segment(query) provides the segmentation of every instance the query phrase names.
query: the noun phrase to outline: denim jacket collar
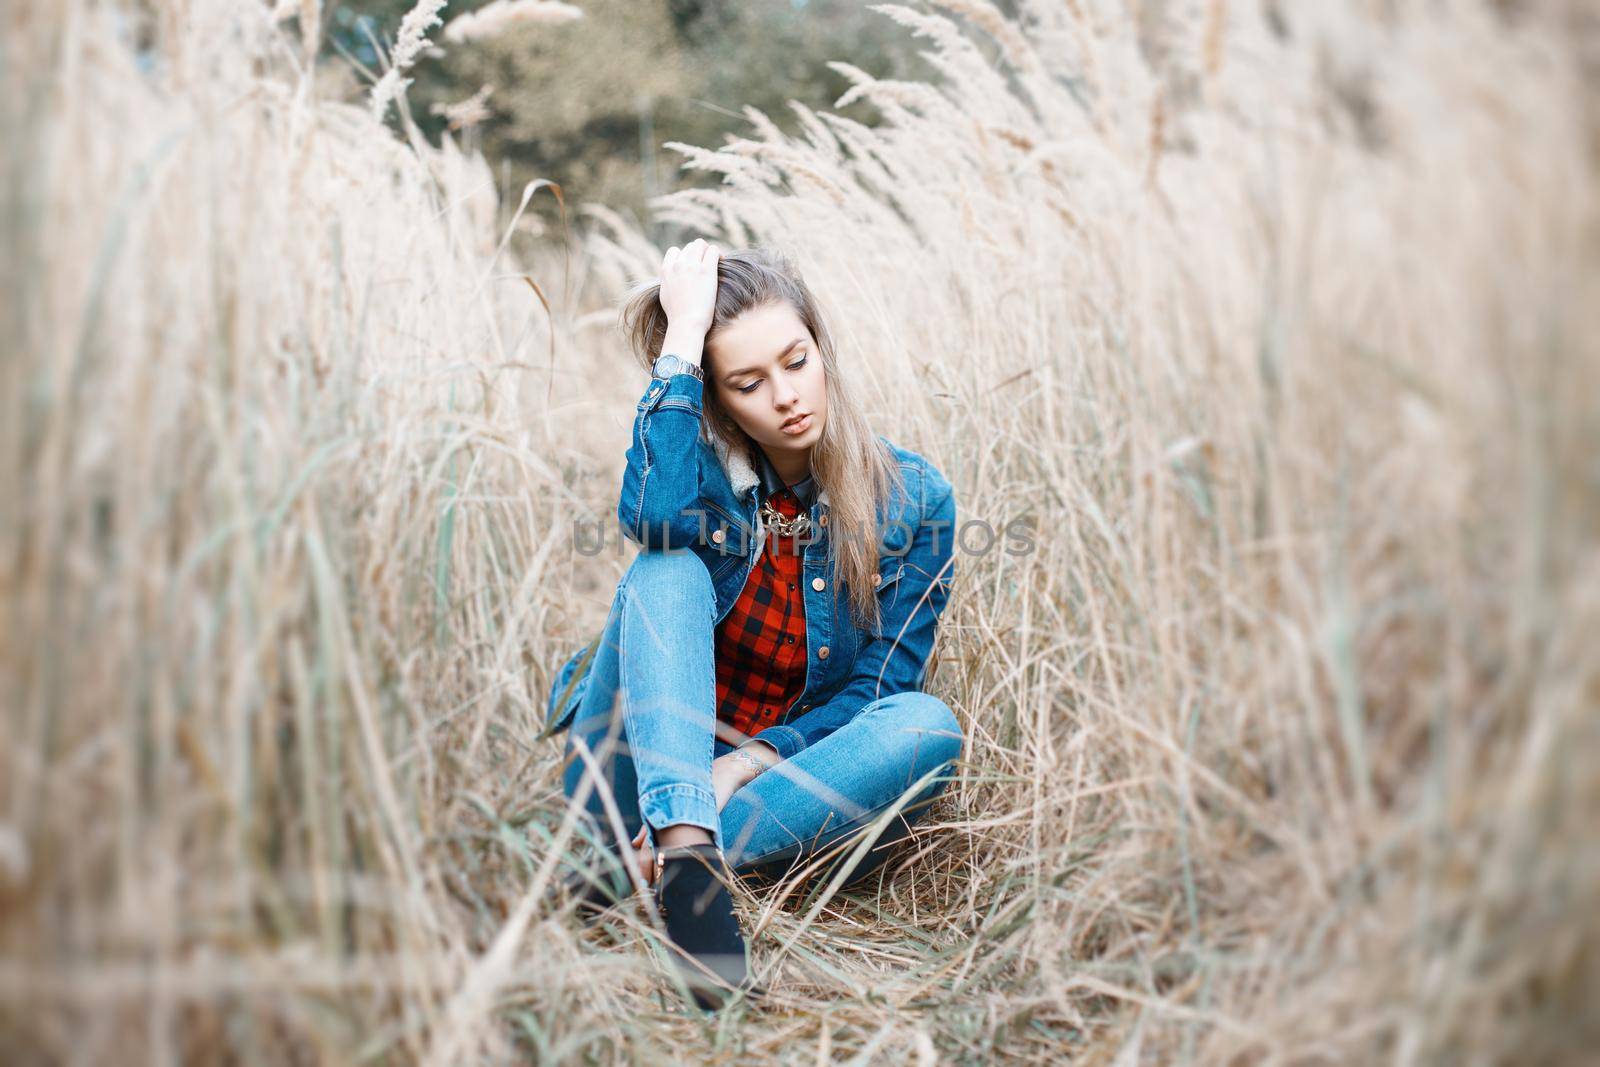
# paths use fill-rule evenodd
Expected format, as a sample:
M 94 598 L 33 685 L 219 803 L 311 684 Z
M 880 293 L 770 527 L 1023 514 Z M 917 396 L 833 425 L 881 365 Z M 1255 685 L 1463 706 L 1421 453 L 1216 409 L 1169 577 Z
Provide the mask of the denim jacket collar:
M 758 470 L 760 499 L 767 500 L 788 487 L 798 501 L 802 510 L 809 511 L 815 501 L 816 485 L 814 478 L 809 474 L 791 486 L 787 484 L 763 450 L 755 449 Z
M 758 465 L 768 465 L 764 455 L 758 458 L 752 454 L 753 446 L 747 441 L 740 442 L 738 446 L 731 446 L 718 435 L 709 434 L 713 448 L 728 478 L 736 499 L 744 504 L 748 495 L 763 483 Z M 828 505 L 828 494 L 825 487 L 816 492 L 813 503 L 824 507 Z M 750 501 L 750 506 L 755 508 L 756 502 Z

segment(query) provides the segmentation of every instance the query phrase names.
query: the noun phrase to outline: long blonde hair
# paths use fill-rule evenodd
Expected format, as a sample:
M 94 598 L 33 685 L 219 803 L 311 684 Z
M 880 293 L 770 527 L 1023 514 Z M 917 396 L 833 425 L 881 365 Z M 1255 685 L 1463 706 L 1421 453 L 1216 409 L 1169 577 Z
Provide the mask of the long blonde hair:
M 881 623 L 873 578 L 879 569 L 879 543 L 892 491 L 906 492 L 896 456 L 873 432 L 840 369 L 834 343 L 815 298 L 790 261 L 774 249 L 750 248 L 721 254 L 718 266 L 718 285 L 705 356 L 704 427 L 708 437 L 752 456 L 758 447 L 717 400 L 709 344 L 718 332 L 746 312 L 785 300 L 815 338 L 824 369 L 827 392 L 827 419 L 811 455 L 811 475 L 818 491 L 828 490 L 828 538 L 834 583 L 846 589 L 855 625 L 875 633 Z M 622 327 L 632 350 L 647 370 L 661 350 L 668 325 L 656 281 L 640 285 L 627 295 L 621 313 Z

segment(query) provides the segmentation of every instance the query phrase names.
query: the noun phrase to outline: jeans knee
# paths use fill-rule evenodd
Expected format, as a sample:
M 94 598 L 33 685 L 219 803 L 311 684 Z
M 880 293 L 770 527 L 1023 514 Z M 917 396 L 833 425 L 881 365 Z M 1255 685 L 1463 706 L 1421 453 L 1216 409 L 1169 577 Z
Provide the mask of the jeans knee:
M 953 710 L 942 700 L 924 692 L 901 693 L 896 706 L 890 713 L 898 726 L 904 731 L 912 735 L 911 742 L 916 752 L 915 763 L 918 776 L 935 767 L 942 767 L 960 758 L 963 747 L 963 736 L 959 722 Z M 937 781 L 934 792 L 941 791 L 947 783 Z
M 714 587 L 707 567 L 692 551 L 686 550 L 668 551 L 640 551 L 624 576 L 622 584 L 628 595 L 650 597 L 665 596 L 676 602 L 699 596 L 714 601 Z

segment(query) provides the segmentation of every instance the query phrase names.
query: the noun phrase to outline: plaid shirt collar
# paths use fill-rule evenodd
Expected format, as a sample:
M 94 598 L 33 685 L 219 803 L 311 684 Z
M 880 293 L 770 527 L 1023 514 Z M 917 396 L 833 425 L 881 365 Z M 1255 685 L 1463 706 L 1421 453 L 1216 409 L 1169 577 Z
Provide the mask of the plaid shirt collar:
M 769 500 L 775 494 L 786 488 L 785 482 L 772 465 L 763 449 L 756 446 L 758 483 L 761 501 Z M 799 500 L 802 512 L 809 511 L 815 502 L 817 494 L 814 478 L 808 475 L 792 486 L 787 486 Z

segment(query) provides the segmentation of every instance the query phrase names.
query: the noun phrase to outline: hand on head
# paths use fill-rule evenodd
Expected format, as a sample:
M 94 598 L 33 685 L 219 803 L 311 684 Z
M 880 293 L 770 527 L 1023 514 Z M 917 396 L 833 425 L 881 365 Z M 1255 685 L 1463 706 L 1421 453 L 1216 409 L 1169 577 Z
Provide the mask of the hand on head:
M 721 254 L 720 249 L 703 238 L 697 238 L 681 249 L 677 246 L 670 247 L 663 257 L 658 299 L 670 323 L 680 325 L 692 324 L 708 329 L 714 316 L 718 279 L 718 265 Z

